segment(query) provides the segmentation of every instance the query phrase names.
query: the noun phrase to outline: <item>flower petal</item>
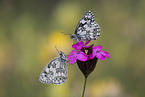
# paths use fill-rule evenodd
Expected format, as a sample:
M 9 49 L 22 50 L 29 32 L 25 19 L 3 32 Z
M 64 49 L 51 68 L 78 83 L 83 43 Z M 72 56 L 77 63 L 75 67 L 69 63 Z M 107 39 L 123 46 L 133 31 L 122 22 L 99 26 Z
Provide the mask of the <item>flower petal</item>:
M 89 48 L 91 46 L 84 46 L 84 48 Z
M 77 58 L 77 51 L 73 50 L 72 51 L 70 54 L 71 55 L 67 55 L 69 56 L 67 57 L 69 61 L 70 64 L 72 64 L 76 62 Z
M 85 45 L 86 45 L 91 41 L 86 41 Z
M 80 51 L 79 51 L 77 55 L 77 59 L 81 61 L 86 61 L 88 58 L 88 54 L 87 56 L 84 52 Z
M 102 48 L 102 46 L 95 46 L 94 48 L 93 46 L 93 51 L 100 51 Z
M 91 55 L 90 53 L 90 59 L 93 59 L 99 52 L 102 48 L 102 46 L 95 46 L 94 48 L 93 46 L 92 53 Z
M 94 51 L 91 55 L 90 53 L 90 59 L 93 59 L 96 55 L 96 53 Z
M 100 53 L 104 56 L 110 58 L 110 56 L 108 52 L 101 50 L 101 52 Z
M 81 42 L 77 42 L 76 44 L 72 45 L 72 48 L 76 49 L 74 50 L 78 50 L 82 49 L 83 45 L 84 47 L 84 44 L 81 40 Z
M 101 60 L 105 60 L 105 55 L 104 57 L 101 53 L 97 53 L 96 57 Z

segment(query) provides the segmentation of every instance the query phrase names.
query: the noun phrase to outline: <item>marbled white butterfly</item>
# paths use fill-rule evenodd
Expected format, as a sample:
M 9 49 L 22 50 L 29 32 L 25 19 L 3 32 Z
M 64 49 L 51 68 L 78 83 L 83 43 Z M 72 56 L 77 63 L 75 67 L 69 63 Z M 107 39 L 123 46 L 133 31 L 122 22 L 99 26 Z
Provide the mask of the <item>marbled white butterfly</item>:
M 89 11 L 85 13 L 79 22 L 77 26 L 74 34 L 70 36 L 72 37 L 71 38 L 77 41 L 85 41 L 96 40 L 100 34 L 100 27 L 95 21 L 94 14 L 90 11 Z
M 47 84 L 54 84 L 56 85 L 64 83 L 67 79 L 67 67 L 66 63 L 67 59 L 63 52 L 60 51 L 59 55 L 60 56 L 54 59 L 49 63 L 48 64 L 41 73 L 40 75 L 40 79 L 39 77 L 40 82 Z

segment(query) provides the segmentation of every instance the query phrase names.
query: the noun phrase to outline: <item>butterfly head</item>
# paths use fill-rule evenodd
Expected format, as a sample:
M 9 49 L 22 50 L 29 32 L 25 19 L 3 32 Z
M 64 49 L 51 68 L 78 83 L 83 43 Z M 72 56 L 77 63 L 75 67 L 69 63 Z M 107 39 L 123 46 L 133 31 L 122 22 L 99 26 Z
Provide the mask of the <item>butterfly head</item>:
M 71 34 L 71 39 L 77 40 L 76 39 L 76 35 L 74 33 L 72 36 Z
M 66 56 L 65 55 L 61 50 L 59 54 L 59 55 L 61 59 L 66 60 L 67 60 Z
M 72 34 L 71 37 L 71 39 L 78 41 L 83 41 L 80 35 Z

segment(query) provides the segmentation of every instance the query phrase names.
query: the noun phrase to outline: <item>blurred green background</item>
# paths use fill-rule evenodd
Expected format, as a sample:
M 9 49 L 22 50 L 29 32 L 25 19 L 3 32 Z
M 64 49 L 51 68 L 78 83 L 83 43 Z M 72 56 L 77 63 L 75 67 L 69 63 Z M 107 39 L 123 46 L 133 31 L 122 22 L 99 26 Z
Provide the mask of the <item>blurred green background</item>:
M 58 56 L 55 46 L 60 50 L 61 50 L 67 55 L 72 51 L 71 45 L 75 42 L 70 39 L 69 35 L 64 35 L 59 32 L 71 33 L 70 34 L 74 33 L 77 24 L 81 17 L 90 9 L 94 14 L 97 22 L 101 28 L 101 36 L 95 41 L 91 41 L 96 45 L 102 45 L 103 49 L 109 53 L 111 57 L 110 59 L 108 58 L 104 61 L 99 60 L 95 69 L 88 79 L 86 92 L 84 97 L 145 97 L 145 29 L 145 0 L 80 0 L 76 1 L 71 0 L 67 1 L 63 0 L 34 0 L 0 0 L 0 97 L 81 97 L 83 86 L 84 78 L 82 74 L 79 70 L 76 64 L 71 65 L 67 63 L 68 69 L 68 79 L 65 84 L 59 85 L 46 85 L 39 82 L 39 76 L 41 72 L 48 62 L 54 58 Z

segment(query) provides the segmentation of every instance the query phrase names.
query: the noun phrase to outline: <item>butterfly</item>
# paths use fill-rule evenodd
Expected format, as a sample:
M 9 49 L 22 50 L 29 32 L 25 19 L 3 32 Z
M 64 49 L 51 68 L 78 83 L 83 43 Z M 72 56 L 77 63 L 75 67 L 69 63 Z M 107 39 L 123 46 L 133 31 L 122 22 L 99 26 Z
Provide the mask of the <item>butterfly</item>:
M 94 15 L 91 11 L 87 11 L 89 12 L 86 12 L 80 20 L 76 28 L 75 33 L 71 35 L 71 39 L 73 39 L 77 41 L 85 41 L 96 40 L 100 34 L 100 27 L 95 21 Z
M 56 59 L 51 60 L 50 64 L 49 62 L 48 64 L 43 70 L 40 75 L 40 79 L 39 77 L 40 82 L 47 84 L 54 84 L 56 85 L 64 83 L 67 79 L 67 75 L 68 71 L 67 72 L 67 67 L 66 63 L 67 59 L 63 52 L 61 50 L 59 53 L 59 57 L 54 58 Z

